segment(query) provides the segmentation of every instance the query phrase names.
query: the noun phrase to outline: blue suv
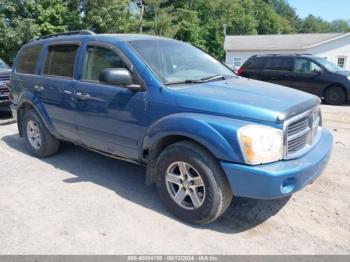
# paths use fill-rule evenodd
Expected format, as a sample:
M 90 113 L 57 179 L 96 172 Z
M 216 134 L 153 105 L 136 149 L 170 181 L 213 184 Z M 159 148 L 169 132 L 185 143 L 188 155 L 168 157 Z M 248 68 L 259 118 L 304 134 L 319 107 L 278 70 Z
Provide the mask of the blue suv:
M 332 136 L 322 125 L 320 99 L 315 96 L 276 85 L 239 77 L 224 65 L 203 51 L 187 43 L 159 37 L 133 34 L 112 34 L 96 35 L 88 30 L 48 36 L 34 40 L 22 47 L 17 56 L 11 74 L 11 85 L 13 100 L 12 110 L 17 119 L 20 136 L 24 137 L 28 148 L 32 154 L 38 157 L 49 157 L 58 151 L 60 141 L 69 141 L 108 156 L 147 166 L 146 181 L 149 185 L 155 183 L 161 199 L 167 208 L 178 217 L 191 223 L 202 224 L 214 221 L 225 211 L 234 196 L 261 199 L 272 199 L 288 196 L 314 181 L 321 173 L 328 162 L 332 145 Z

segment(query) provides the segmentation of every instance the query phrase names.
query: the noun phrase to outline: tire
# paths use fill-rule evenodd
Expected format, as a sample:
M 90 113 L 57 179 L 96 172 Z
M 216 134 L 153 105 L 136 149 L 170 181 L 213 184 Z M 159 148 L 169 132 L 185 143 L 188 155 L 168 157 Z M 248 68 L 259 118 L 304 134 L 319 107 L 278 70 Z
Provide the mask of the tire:
M 346 101 L 346 95 L 344 91 L 341 87 L 337 86 L 332 86 L 334 87 L 330 87 L 325 91 L 324 98 L 326 103 L 332 105 L 341 105 L 345 103 Z
M 223 214 L 231 202 L 232 198 L 232 192 L 225 175 L 222 170 L 217 160 L 205 149 L 193 142 L 189 141 L 183 141 L 171 145 L 163 150 L 157 159 L 155 167 L 156 173 L 156 182 L 158 193 L 164 205 L 177 217 L 187 222 L 194 224 L 206 224 L 215 220 Z
M 48 157 L 54 155 L 58 151 L 59 145 L 59 140 L 52 136 L 36 112 L 32 110 L 25 112 L 23 120 L 23 124 L 22 128 L 23 128 L 26 145 L 29 150 L 31 154 L 37 157 L 42 158 Z

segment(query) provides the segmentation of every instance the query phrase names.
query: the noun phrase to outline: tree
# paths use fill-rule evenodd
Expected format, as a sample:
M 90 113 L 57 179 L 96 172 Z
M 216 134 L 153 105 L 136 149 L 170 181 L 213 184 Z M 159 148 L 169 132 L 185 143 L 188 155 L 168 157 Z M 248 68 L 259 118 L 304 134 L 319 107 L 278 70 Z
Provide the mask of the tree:
M 331 32 L 331 28 L 330 24 L 326 21 L 319 17 L 316 17 L 312 15 L 308 15 L 303 22 L 300 32 L 305 33 L 324 33 Z
M 332 20 L 330 27 L 332 32 L 349 32 L 350 30 L 350 22 L 345 20 L 334 20 L 333 22 Z
M 225 38 L 224 27 L 227 34 L 245 35 L 250 34 L 318 33 L 329 32 L 346 32 L 350 31 L 349 21 L 339 20 L 328 22 L 319 17 L 311 15 L 303 19 L 297 16 L 295 9 L 285 0 L 217 0 L 213 1 L 203 0 L 0 0 L 0 55 L 6 62 L 12 62 L 19 48 L 34 37 L 71 30 L 89 29 L 99 33 L 138 33 L 142 27 L 144 33 L 174 38 L 195 44 L 222 60 L 224 56 L 223 43 Z M 141 22 L 136 2 L 142 3 L 144 7 L 144 15 Z
M 175 36 L 179 28 L 180 27 L 176 24 L 177 16 L 173 5 L 169 5 L 168 1 L 164 0 L 145 0 L 145 14 L 144 16 L 147 22 L 145 24 L 146 32 L 160 36 L 173 37 Z
M 129 1 L 125 0 L 86 0 L 83 4 L 81 13 L 83 22 L 84 28 L 93 30 L 97 33 L 104 33 L 108 32 L 113 33 L 123 33 L 132 31 L 136 30 L 137 24 L 136 18 L 132 16 L 129 7 Z

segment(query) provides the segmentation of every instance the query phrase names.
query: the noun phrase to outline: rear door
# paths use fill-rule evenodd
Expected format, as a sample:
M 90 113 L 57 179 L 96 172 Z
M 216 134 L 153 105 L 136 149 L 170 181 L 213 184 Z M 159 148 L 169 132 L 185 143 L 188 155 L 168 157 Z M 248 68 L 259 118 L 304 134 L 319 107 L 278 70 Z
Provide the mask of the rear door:
M 310 59 L 306 58 L 296 58 L 295 62 L 294 71 L 293 77 L 291 77 L 290 82 L 291 87 L 295 88 L 299 90 L 320 96 L 322 96 L 322 92 L 327 85 L 332 84 L 328 80 L 323 69 L 317 64 Z
M 80 44 L 81 43 L 76 41 L 70 42 L 56 42 L 47 46 L 46 53 L 42 69 L 41 80 L 41 99 L 54 127 L 60 136 L 74 142 L 79 142 L 79 136 L 76 127 L 76 103 L 74 95 L 75 87 L 74 72 L 76 67 L 75 63 Z
M 266 60 L 266 58 L 264 57 L 252 57 L 244 64 L 240 70 L 240 75 L 244 77 L 260 80 L 262 79 L 262 72 L 265 66 Z
M 289 57 L 281 57 L 277 56 L 275 57 L 271 57 L 267 58 L 266 63 L 265 70 L 262 71 L 261 76 L 261 80 L 264 81 L 277 84 L 286 86 L 290 86 L 290 82 L 289 80 L 291 76 L 293 73 L 293 68 L 294 62 L 293 58 Z
M 125 68 L 132 72 L 134 83 L 140 84 L 137 73 L 125 56 L 116 46 L 106 43 L 91 41 L 85 45 L 80 63 L 82 66 L 82 71 L 76 86 L 77 112 L 77 124 L 80 136 L 84 145 L 96 149 L 126 158 L 138 159 L 138 145 L 140 129 L 145 114 L 145 91 L 134 92 L 123 86 L 110 85 L 99 82 L 99 76 L 102 70 L 108 68 Z

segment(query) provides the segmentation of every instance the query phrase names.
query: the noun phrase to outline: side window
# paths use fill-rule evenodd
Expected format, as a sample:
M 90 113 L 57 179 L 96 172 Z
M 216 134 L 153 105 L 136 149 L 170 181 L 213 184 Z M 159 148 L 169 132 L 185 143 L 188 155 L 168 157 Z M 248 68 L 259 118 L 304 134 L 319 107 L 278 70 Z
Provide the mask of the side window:
M 16 72 L 19 73 L 31 74 L 35 74 L 35 72 L 40 53 L 42 46 L 43 45 L 34 45 L 36 46 L 26 47 L 20 52 L 19 59 L 16 68 Z
M 263 58 L 253 58 L 249 60 L 248 61 L 245 66 L 246 69 L 251 70 L 260 70 L 264 69 L 265 61 L 265 59 Z
M 99 76 L 102 71 L 107 68 L 126 68 L 126 67 L 118 55 L 113 51 L 109 49 L 103 47 L 95 46 L 88 46 L 85 56 L 84 68 L 83 75 L 83 80 L 97 81 L 99 80 Z
M 279 71 L 292 71 L 292 65 L 293 61 L 291 58 L 281 57 L 272 57 L 268 59 L 266 67 L 266 70 Z
M 322 72 L 322 70 L 320 66 L 308 59 L 301 58 L 297 58 L 295 62 L 295 66 L 294 70 L 295 72 L 304 73 L 315 73 Z
M 55 45 L 50 47 L 49 45 L 43 73 L 47 75 L 66 77 L 72 78 L 74 73 L 74 66 L 78 49 L 79 49 L 79 45 Z

